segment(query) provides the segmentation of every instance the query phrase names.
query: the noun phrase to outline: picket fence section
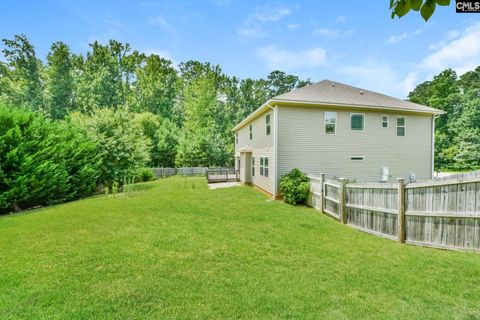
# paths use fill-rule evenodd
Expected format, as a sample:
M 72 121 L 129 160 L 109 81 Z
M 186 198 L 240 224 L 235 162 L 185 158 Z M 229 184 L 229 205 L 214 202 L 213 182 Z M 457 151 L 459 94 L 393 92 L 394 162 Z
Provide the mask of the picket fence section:
M 159 168 L 151 168 L 157 178 L 165 178 L 176 175 L 187 176 L 206 176 L 208 170 L 222 172 L 222 174 L 226 174 L 228 178 L 233 175 L 237 174 L 236 168 L 212 167 L 180 167 L 176 168 L 168 167 L 163 167 Z
M 456 179 L 464 180 L 465 179 L 480 177 L 480 170 L 476 170 L 476 171 L 467 172 L 463 172 L 451 174 L 441 177 L 436 177 L 433 179 L 438 181 L 438 180 L 442 181 Z
M 176 175 L 191 176 L 198 176 L 205 175 L 206 173 L 207 168 L 205 167 L 185 167 L 173 168 L 167 167 L 164 167 L 160 168 L 152 168 L 152 169 L 154 173 L 157 178 L 164 178 Z
M 311 189 L 308 204 L 345 223 L 363 231 L 402 242 L 420 245 L 453 249 L 480 250 L 480 177 L 465 175 L 463 179 L 449 179 L 405 184 L 403 179 L 398 179 L 398 183 L 349 183 L 345 178 L 339 181 L 327 180 L 323 174 L 319 176 L 309 176 L 311 183 Z

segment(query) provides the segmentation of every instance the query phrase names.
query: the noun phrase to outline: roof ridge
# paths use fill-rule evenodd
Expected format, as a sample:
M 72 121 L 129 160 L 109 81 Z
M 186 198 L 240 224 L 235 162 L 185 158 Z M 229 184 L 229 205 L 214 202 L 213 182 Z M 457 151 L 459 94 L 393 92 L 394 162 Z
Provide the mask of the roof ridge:
M 394 109 L 407 109 L 414 111 L 433 113 L 441 113 L 441 111 L 434 108 L 398 98 L 381 93 L 328 79 L 325 79 L 300 88 L 296 88 L 288 92 L 273 97 L 272 100 L 286 100 L 308 102 L 353 105 L 358 105 Z

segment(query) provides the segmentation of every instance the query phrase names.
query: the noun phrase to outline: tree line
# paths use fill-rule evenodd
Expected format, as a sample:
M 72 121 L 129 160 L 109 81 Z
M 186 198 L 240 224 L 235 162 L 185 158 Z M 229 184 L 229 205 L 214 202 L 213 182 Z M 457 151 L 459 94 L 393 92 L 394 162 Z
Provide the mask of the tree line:
M 265 79 L 242 79 L 226 75 L 219 65 L 196 61 L 181 62 L 177 67 L 170 61 L 154 54 L 148 55 L 132 49 L 129 45 L 112 40 L 107 44 L 93 43 L 86 54 L 74 54 L 64 42 L 53 43 L 45 60 L 38 59 L 34 47 L 24 35 L 17 35 L 10 39 L 3 39 L 3 59 L 0 63 L 0 212 L 19 210 L 37 205 L 50 204 L 79 198 L 90 194 L 102 186 L 110 186 L 127 181 L 148 179 L 153 166 L 233 166 L 234 140 L 230 129 L 271 97 L 311 83 L 280 71 L 271 72 Z M 430 80 L 420 84 L 408 95 L 408 100 L 444 110 L 448 113 L 437 118 L 435 136 L 436 140 L 435 159 L 436 168 L 462 170 L 480 167 L 480 67 L 459 76 L 449 68 Z
M 480 168 L 480 66 L 475 69 L 467 72 L 460 76 L 452 69 L 448 69 L 433 77 L 433 80 L 421 83 L 407 96 L 410 101 L 426 105 L 446 111 L 446 114 L 442 115 L 436 119 L 435 142 L 435 169 L 442 169 L 465 170 Z
M 3 39 L 3 55 L 5 61 L 0 64 L 0 102 L 10 106 L 23 106 L 40 113 L 49 119 L 62 120 L 76 113 L 91 115 L 101 109 L 124 110 L 136 114 L 145 113 L 144 118 L 151 120 L 145 133 L 150 140 L 150 166 L 232 166 L 233 138 L 230 131 L 233 126 L 271 97 L 311 83 L 280 71 L 271 72 L 266 79 L 243 79 L 227 76 L 219 66 L 207 62 L 191 61 L 183 62 L 176 66 L 170 61 L 155 54 L 148 55 L 132 49 L 129 44 L 111 40 L 106 44 L 92 43 L 86 54 L 76 54 L 63 42 L 53 42 L 45 61 L 38 58 L 34 48 L 25 35 L 16 35 L 11 39 Z

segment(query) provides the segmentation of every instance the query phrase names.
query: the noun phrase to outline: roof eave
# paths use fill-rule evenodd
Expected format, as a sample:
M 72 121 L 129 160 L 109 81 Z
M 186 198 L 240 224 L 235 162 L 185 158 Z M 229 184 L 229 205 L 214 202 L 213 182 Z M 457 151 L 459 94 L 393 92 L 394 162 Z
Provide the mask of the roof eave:
M 270 108 L 272 108 L 270 104 L 271 100 L 268 100 L 268 101 L 254 111 L 243 120 L 239 123 L 233 128 L 232 127 L 231 131 L 234 132 L 240 129 L 256 118 L 264 112 L 268 110 Z
M 441 115 L 446 113 L 445 111 L 436 109 L 429 107 L 432 110 L 417 110 L 413 109 L 397 108 L 381 106 L 364 105 L 354 104 L 349 104 L 326 102 L 319 102 L 299 100 L 293 100 L 273 98 L 268 101 L 272 103 L 285 104 L 295 105 L 310 106 L 334 106 L 350 108 L 357 108 L 377 110 L 381 110 L 398 111 L 425 114 Z

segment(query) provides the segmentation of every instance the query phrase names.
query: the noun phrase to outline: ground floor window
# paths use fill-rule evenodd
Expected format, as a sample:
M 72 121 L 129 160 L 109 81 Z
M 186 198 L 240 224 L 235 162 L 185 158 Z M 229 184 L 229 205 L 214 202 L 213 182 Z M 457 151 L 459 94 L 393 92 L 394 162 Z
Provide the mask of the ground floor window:
M 260 157 L 260 174 L 261 176 L 268 177 L 269 175 L 269 170 L 268 157 Z
M 255 176 L 255 157 L 252 157 L 252 162 L 251 173 L 252 177 Z

